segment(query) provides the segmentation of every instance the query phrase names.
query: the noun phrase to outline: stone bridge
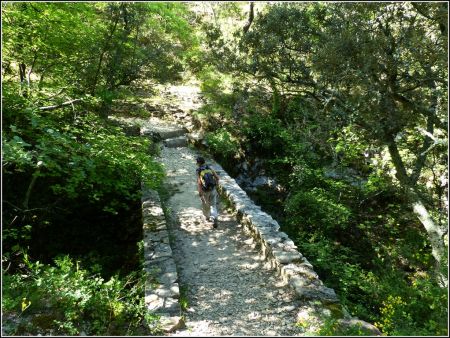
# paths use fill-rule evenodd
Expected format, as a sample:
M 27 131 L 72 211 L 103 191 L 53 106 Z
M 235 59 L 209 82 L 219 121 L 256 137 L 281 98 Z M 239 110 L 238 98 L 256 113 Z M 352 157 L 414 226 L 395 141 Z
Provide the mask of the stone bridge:
M 278 223 L 253 202 L 235 181 L 217 162 L 208 161 L 220 176 L 219 192 L 223 202 L 233 208 L 235 220 L 254 244 L 254 248 L 258 250 L 275 275 L 284 281 L 286 287 L 296 294 L 295 319 L 291 324 L 299 328 L 293 335 L 305 335 L 317 332 L 326 321 L 335 323 L 340 329 L 356 328 L 366 335 L 380 335 L 378 329 L 372 325 L 351 316 L 341 304 L 334 290 L 325 286 L 306 257 L 301 254 L 296 246 L 286 233 L 282 232 Z M 172 231 L 168 221 L 169 215 L 164 212 L 161 200 L 157 193 L 143 186 L 142 207 L 144 227 L 145 269 L 152 274 L 146 286 L 145 300 L 149 310 L 161 315 L 162 329 L 170 334 L 174 335 L 186 325 L 183 314 L 183 310 L 180 304 L 180 273 L 183 269 L 174 257 L 174 245 L 182 246 L 170 236 Z M 178 183 L 178 189 L 184 189 L 190 193 L 183 203 L 179 203 L 180 216 L 189 209 L 194 211 L 187 217 L 193 218 L 202 216 L 196 208 L 196 200 L 194 167 L 189 167 L 198 152 L 191 146 L 200 140 L 195 135 L 187 133 L 187 129 L 153 121 L 141 127 L 141 135 L 160 141 L 161 153 L 161 162 L 166 164 L 166 170 L 177 172 L 189 171 L 184 181 Z M 262 335 L 267 332 L 281 335 L 286 332 L 268 331 L 238 331 L 231 332 L 214 329 L 214 322 L 208 330 L 197 329 L 196 334 L 203 335 L 228 334 L 253 335 Z M 170 169 L 170 164 L 165 163 L 165 157 L 175 157 L 174 163 L 180 162 L 180 167 Z M 208 233 L 202 230 L 205 236 L 212 236 L 213 229 L 207 229 Z M 173 174 L 172 179 L 176 181 L 181 174 Z M 190 233 L 191 241 L 195 237 Z M 179 224 L 186 222 L 179 219 Z M 187 161 L 181 165 L 182 160 Z

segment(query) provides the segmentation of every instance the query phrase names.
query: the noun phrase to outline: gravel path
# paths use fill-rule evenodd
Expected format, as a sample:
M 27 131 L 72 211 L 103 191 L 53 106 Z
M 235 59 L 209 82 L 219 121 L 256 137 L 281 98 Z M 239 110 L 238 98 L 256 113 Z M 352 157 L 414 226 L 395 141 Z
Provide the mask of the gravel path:
M 214 229 L 211 222 L 206 222 L 201 211 L 201 203 L 196 189 L 195 164 L 196 152 L 187 147 L 171 148 L 163 147 L 160 160 L 164 164 L 167 174 L 166 186 L 170 194 L 164 203 L 169 215 L 168 223 L 170 228 L 173 253 L 178 269 L 181 294 L 180 301 L 187 303 L 185 314 L 186 327 L 169 335 L 174 336 L 219 336 L 226 335 L 249 336 L 271 336 L 300 335 L 300 330 L 295 327 L 295 314 L 299 304 L 295 297 L 295 293 L 271 270 L 257 250 L 250 236 L 246 234 L 242 225 L 237 222 L 231 211 L 224 208 L 222 200 L 218 228 Z

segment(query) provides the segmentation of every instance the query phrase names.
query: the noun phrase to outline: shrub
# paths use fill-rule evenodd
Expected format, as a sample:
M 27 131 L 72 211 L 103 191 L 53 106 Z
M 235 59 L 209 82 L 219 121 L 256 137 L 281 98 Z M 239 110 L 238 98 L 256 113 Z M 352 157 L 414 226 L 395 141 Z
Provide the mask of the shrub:
M 135 137 L 126 137 L 120 128 L 110 126 L 92 114 L 84 114 L 77 117 L 74 121 L 68 120 L 64 113 L 55 113 L 51 115 L 47 115 L 37 112 L 32 109 L 25 109 L 15 119 L 17 123 L 5 125 L 5 131 L 3 135 L 3 168 L 6 173 L 5 183 L 8 187 L 8 173 L 26 172 L 30 175 L 36 175 L 37 181 L 47 178 L 51 178 L 52 183 L 49 188 L 59 197 L 74 198 L 81 195 L 92 201 L 98 201 L 106 196 L 119 196 L 123 198 L 134 198 L 134 187 L 142 179 L 150 185 L 156 186 L 162 177 L 162 169 L 147 153 L 150 141 Z M 112 212 L 121 202 L 115 198 L 111 198 L 103 208 Z
M 56 258 L 54 266 L 30 262 L 28 256 L 24 255 L 25 269 L 17 274 L 12 275 L 4 273 L 2 308 L 5 314 L 12 315 L 5 318 L 16 318 L 3 324 L 8 328 L 7 334 L 48 334 L 77 335 L 83 332 L 88 335 L 127 335 L 139 333 L 152 334 L 150 330 L 143 330 L 145 325 L 151 325 L 156 327 L 157 317 L 148 312 L 144 302 L 144 291 L 145 275 L 140 273 L 133 273 L 120 280 L 116 275 L 106 281 L 96 274 L 91 274 L 82 268 L 80 262 L 75 262 L 67 256 Z
M 243 128 L 241 132 L 245 139 L 245 147 L 255 155 L 271 158 L 284 154 L 286 146 L 290 145 L 291 138 L 290 135 L 285 128 L 283 128 L 281 120 L 275 118 L 270 115 L 262 116 L 260 114 L 254 113 L 244 118 L 243 123 Z
M 213 154 L 216 159 L 225 161 L 229 160 L 233 160 L 237 158 L 241 155 L 240 146 L 238 140 L 227 130 L 222 128 L 207 134 L 205 138 L 209 148 Z
M 31 254 L 42 262 L 49 262 L 57 253 L 70 254 L 76 256 L 88 254 L 94 244 L 96 249 L 106 255 L 101 257 L 102 263 L 111 267 L 118 261 L 124 262 L 133 257 L 133 249 L 125 250 L 125 246 L 138 240 L 141 232 L 137 226 L 136 208 L 140 208 L 141 180 L 156 188 L 163 175 L 162 167 L 149 155 L 149 141 L 139 137 L 127 137 L 120 128 L 115 127 L 91 113 L 80 111 L 74 112 L 71 107 L 48 112 L 40 111 L 33 106 L 24 108 L 14 102 L 23 102 L 9 93 L 8 107 L 5 111 L 2 138 L 3 199 L 4 203 L 3 214 L 4 233 L 3 252 L 11 254 L 12 270 L 17 267 L 13 247 L 29 247 Z M 116 264 L 114 271 L 122 268 L 122 264 Z
M 349 225 L 349 220 L 351 216 L 351 211 L 344 205 L 335 201 L 325 189 L 321 188 L 314 188 L 309 191 L 299 191 L 295 193 L 287 200 L 285 209 L 290 220 L 291 225 L 295 226 L 296 222 L 302 229 L 314 229 L 315 232 L 321 232 L 329 235 L 337 231 L 345 230 Z
M 447 312 L 448 306 L 448 297 L 447 290 L 437 285 L 427 273 L 417 273 L 410 276 L 408 286 L 403 288 L 398 288 L 386 295 L 380 308 L 380 318 L 377 324 L 383 331 L 386 335 L 415 335 L 422 336 L 441 335 L 446 336 L 448 332 Z M 393 285 L 384 285 L 388 287 Z

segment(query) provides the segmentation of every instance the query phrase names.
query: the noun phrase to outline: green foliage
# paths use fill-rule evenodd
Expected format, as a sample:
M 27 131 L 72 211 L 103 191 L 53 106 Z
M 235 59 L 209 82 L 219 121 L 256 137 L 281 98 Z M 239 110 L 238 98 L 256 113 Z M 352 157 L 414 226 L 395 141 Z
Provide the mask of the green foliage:
M 202 81 L 200 89 L 207 97 L 213 98 L 217 98 L 221 96 L 224 90 L 223 81 L 219 74 L 212 69 L 208 68 L 202 71 L 199 75 L 199 79 Z
M 410 203 L 402 188 L 414 185 L 437 224 L 448 218 L 442 193 L 448 190 L 445 170 L 447 150 L 439 147 L 446 142 L 447 64 L 448 7 L 442 4 L 397 4 L 375 3 L 370 5 L 346 3 L 279 3 L 266 5 L 254 19 L 248 31 L 242 34 L 244 23 L 237 28 L 233 39 L 225 31 L 231 28 L 219 20 L 205 27 L 209 30 L 206 37 L 213 66 L 240 79 L 234 93 L 235 98 L 245 97 L 238 113 L 233 111 L 232 120 L 221 124 L 226 129 L 239 140 L 247 158 L 263 157 L 270 158 L 266 171 L 282 182 L 286 191 L 282 228 L 294 238 L 301 251 L 312 263 L 325 283 L 335 289 L 343 302 L 355 316 L 378 323 L 384 334 L 431 335 L 447 334 L 447 309 L 443 290 L 432 280 L 434 263 L 427 231 L 412 214 Z M 428 280 L 422 289 L 412 287 L 413 280 Z M 231 23 L 238 19 L 237 13 L 229 13 Z M 433 307 L 426 313 L 421 310 L 429 306 Z M 330 332 L 337 328 L 330 322 Z M 220 94 L 210 98 L 219 101 Z M 425 272 L 427 278 L 417 278 Z
M 231 78 L 228 76 L 221 73 L 214 67 L 206 65 L 198 72 L 197 76 L 200 81 L 200 88 L 205 99 L 206 103 L 204 104 L 194 113 L 200 123 L 200 127 L 204 130 L 214 133 L 220 133 L 219 129 L 232 118 L 232 108 L 236 99 L 234 94 L 230 92 L 231 84 Z M 214 144 L 216 142 L 211 139 Z
M 287 222 L 287 231 L 297 238 L 296 242 L 301 252 L 311 261 L 315 269 L 328 285 L 336 290 L 341 300 L 354 316 L 375 323 L 385 334 L 404 335 L 411 335 L 419 332 L 425 335 L 438 335 L 447 330 L 445 323 L 447 295 L 445 289 L 441 288 L 429 275 L 422 272 L 413 273 L 404 271 L 416 271 L 430 265 L 430 252 L 423 235 L 415 229 L 406 230 L 401 217 L 395 215 L 400 212 L 388 202 L 393 196 L 378 194 L 379 201 L 386 203 L 385 215 L 372 219 L 366 217 L 371 213 L 373 206 L 368 210 L 358 211 L 335 203 L 338 196 L 343 202 L 347 199 L 344 193 L 336 196 L 332 194 L 332 185 L 327 184 L 328 180 L 320 179 L 316 177 L 314 185 L 330 187 L 325 190 L 316 187 L 309 190 L 308 185 L 295 194 L 289 197 L 286 204 Z M 354 197 L 354 192 L 348 189 L 347 193 Z M 311 169 L 308 177 L 314 179 Z M 332 325 L 330 333 L 336 328 Z M 412 222 L 409 218 L 403 221 Z M 367 220 L 358 225 L 363 219 Z
M 393 335 L 445 335 L 447 331 L 446 321 L 448 296 L 446 290 L 440 287 L 429 275 L 422 272 L 411 274 L 397 271 L 387 264 L 378 263 L 377 269 L 369 271 L 356 262 L 358 258 L 356 252 L 338 242 L 333 238 L 328 239 L 314 231 L 313 236 L 309 235 L 309 231 L 301 231 L 301 236 L 297 241 L 303 254 L 309 258 L 315 269 L 328 285 L 336 290 L 340 298 L 341 303 L 347 307 L 352 315 L 375 324 L 384 334 Z M 324 327 L 322 334 L 330 334 L 340 332 L 335 323 L 330 323 L 330 328 Z
M 102 273 L 106 276 L 118 271 L 122 273 L 133 269 L 136 253 L 132 241 L 138 241 L 141 233 L 139 222 L 135 215 L 139 212 L 140 190 L 141 181 L 147 182 L 148 186 L 157 187 L 163 175 L 162 167 L 155 162 L 149 154 L 150 141 L 139 137 L 127 137 L 121 130 L 96 116 L 77 107 L 70 107 L 48 112 L 37 110 L 30 102 L 28 107 L 21 107 L 20 97 L 9 92 L 5 97 L 6 108 L 3 114 L 3 181 L 5 206 L 3 210 L 4 232 L 3 243 L 4 253 L 15 270 L 19 264 L 16 254 L 19 249 L 29 247 L 32 255 L 45 262 L 50 261 L 56 254 L 69 253 L 99 266 Z
M 216 157 L 217 158 L 223 160 L 237 159 L 240 155 L 240 145 L 237 139 L 227 130 L 222 128 L 210 133 L 206 134 L 205 139 L 207 143 L 209 148 Z
M 74 198 L 82 194 L 92 201 L 97 201 L 107 196 L 115 195 L 131 199 L 135 193 L 130 188 L 135 186 L 142 179 L 152 186 L 156 186 L 162 176 L 162 169 L 146 154 L 150 141 L 134 137 L 126 137 L 120 129 L 108 126 L 92 114 L 84 114 L 76 117 L 74 121 L 70 121 L 64 113 L 55 113 L 50 115 L 29 109 L 21 112 L 19 116 L 4 115 L 6 122 L 16 120 L 17 125 L 9 124 L 3 135 L 4 157 L 3 165 L 6 173 L 12 174 L 18 171 L 36 172 L 39 179 L 52 178 L 53 183 L 50 187 L 57 196 L 65 196 L 69 198 Z M 104 207 L 113 212 L 115 207 L 120 205 L 119 200 L 113 199 Z
M 189 306 L 188 295 L 188 290 L 187 285 L 183 285 L 180 289 L 180 298 L 179 302 L 182 309 L 182 310 L 186 311 L 187 310 Z
M 24 247 L 56 223 L 66 232 L 70 218 L 61 227 L 56 215 L 68 215 L 67 208 L 94 214 L 121 216 L 138 198 L 140 179 L 156 186 L 163 173 L 147 154 L 149 142 L 125 137 L 122 132 L 92 114 L 108 115 L 123 86 L 143 77 L 165 82 L 180 79 L 180 71 L 189 66 L 198 75 L 207 104 L 198 112 L 211 152 L 228 164 L 237 156 L 269 158 L 267 171 L 286 187 L 284 227 L 327 284 L 334 288 L 352 314 L 375 323 L 388 335 L 447 335 L 447 291 L 437 285 L 432 272 L 434 260 L 426 231 L 414 217 L 402 187 L 412 185 L 440 225 L 446 224 L 447 114 L 447 73 L 448 6 L 438 3 L 380 3 L 364 4 L 342 3 L 289 3 L 263 4 L 245 35 L 242 31 L 246 17 L 243 4 L 211 4 L 215 15 L 189 12 L 187 3 L 10 3 L 2 6 L 3 40 L 3 131 L 4 237 L 7 259 L 12 261 Z M 86 275 L 76 275 L 60 264 L 45 275 L 48 285 L 65 291 L 62 280 L 67 277 L 88 295 L 88 288 L 106 289 L 117 299 L 121 286 L 114 281 L 106 286 L 88 284 Z M 60 304 L 68 309 L 67 316 L 58 315 L 61 333 L 69 334 L 80 330 L 73 300 L 90 305 L 88 296 L 72 296 L 73 289 Z M 29 312 L 43 294 L 30 302 L 31 295 L 38 292 L 31 277 L 20 280 L 9 279 L 10 285 L 29 283 L 29 294 L 6 298 L 6 308 Z M 44 112 L 36 108 L 82 97 L 84 105 Z M 97 301 L 112 318 L 121 318 L 121 304 Z M 343 332 L 332 322 L 323 327 L 322 333 L 361 334 L 357 329 Z M 92 224 L 83 223 L 76 232 L 91 231 Z M 339 172 L 340 178 L 329 178 L 328 171 Z M 37 276 L 43 272 L 26 272 L 26 276 Z M 99 328 L 106 321 L 96 318 Z
M 342 155 L 341 163 L 348 166 L 349 165 L 354 164 L 364 158 L 364 153 L 368 151 L 369 145 L 365 143 L 363 138 L 358 132 L 357 127 L 350 125 L 343 128 L 339 131 L 339 135 L 336 139 L 335 152 Z
M 25 95 L 33 94 L 38 89 L 60 86 L 72 90 L 78 94 L 89 92 L 93 94 L 99 93 L 107 102 L 110 98 L 109 91 L 138 79 L 153 78 L 164 82 L 179 78 L 179 73 L 182 69 L 183 53 L 199 44 L 192 37 L 188 22 L 189 12 L 184 4 L 136 3 L 132 4 L 124 3 L 7 3 L 2 9 L 4 44 L 2 50 L 5 64 L 4 75 L 9 80 L 14 80 L 21 84 L 21 92 Z
M 337 156 L 337 151 L 333 149 L 330 143 L 330 134 L 339 129 L 343 122 L 341 116 L 333 112 L 324 116 L 317 111 L 325 112 L 324 107 L 305 95 L 296 95 L 292 97 L 284 98 L 282 108 L 278 115 L 283 121 L 283 125 L 289 132 L 291 136 L 291 140 L 286 150 L 295 163 L 299 159 L 307 161 L 310 166 L 319 167 Z
M 418 274 L 410 277 L 409 291 L 407 288 L 403 289 L 396 295 L 391 294 L 387 295 L 380 310 L 381 315 L 380 320 L 376 325 L 380 327 L 385 334 L 392 335 L 410 335 L 414 333 L 418 335 L 447 335 L 448 331 L 446 318 L 447 314 L 448 296 L 447 292 L 435 284 L 427 274 Z M 420 322 L 415 318 L 421 318 Z
M 285 209 L 288 223 L 294 228 L 298 227 L 312 230 L 317 234 L 326 234 L 331 237 L 336 236 L 340 238 L 344 237 L 353 220 L 353 213 L 347 202 L 347 198 L 351 200 L 354 195 L 354 189 L 346 182 L 325 178 L 321 169 L 312 169 L 307 163 L 297 160 L 297 164 L 293 168 L 290 181 L 290 195 L 285 204 Z
M 6 323 L 10 330 L 7 334 L 20 335 L 26 333 L 35 334 L 39 333 L 65 335 L 77 335 L 83 332 L 88 335 L 126 335 L 143 333 L 142 327 L 157 321 L 157 317 L 148 312 L 143 297 L 145 280 L 145 276 L 134 273 L 122 279 L 115 276 L 106 281 L 98 275 L 90 273 L 81 267 L 79 261 L 75 262 L 67 256 L 56 258 L 54 266 L 31 262 L 25 254 L 24 259 L 26 270 L 19 274 L 4 274 L 2 308 L 6 313 L 18 315 L 23 318 L 15 323 Z
M 211 66 L 205 66 L 202 71 L 197 74 L 198 78 L 201 82 L 200 87 L 203 95 L 207 98 L 212 101 L 223 109 L 230 108 L 233 104 L 234 99 L 233 94 L 230 93 L 231 89 L 231 79 L 229 75 L 219 72 L 215 67 Z
M 321 188 L 314 188 L 310 191 L 304 192 L 299 192 L 292 196 L 291 196 L 286 205 L 286 210 L 295 220 L 300 225 L 304 227 L 309 227 L 313 226 L 317 227 L 316 232 L 325 232 L 334 231 L 339 232 L 346 229 L 348 225 L 349 218 L 351 214 L 350 210 L 340 203 L 336 203 L 326 190 Z
M 61 81 L 76 87 L 81 79 L 77 76 L 82 69 L 78 67 L 88 64 L 92 57 L 91 53 L 96 49 L 97 43 L 101 38 L 103 30 L 99 22 L 95 20 L 95 6 L 86 4 L 52 3 L 8 3 L 2 7 L 4 45 L 2 47 L 3 57 L 7 65 L 6 75 L 11 75 L 16 63 L 22 63 L 26 70 L 39 76 L 39 86 L 41 87 L 47 79 L 46 84 L 52 85 Z M 29 79 L 33 82 L 37 78 L 33 76 Z M 24 73 L 21 82 L 25 82 Z
M 423 233 L 409 214 L 404 212 L 400 206 L 403 201 L 402 194 L 393 184 L 392 179 L 378 170 L 372 172 L 367 182 L 361 186 L 352 186 L 348 182 L 324 177 L 323 170 L 312 166 L 318 164 L 313 161 L 297 158 L 293 163 L 289 184 L 290 192 L 285 203 L 285 218 L 283 227 L 296 241 L 300 251 L 309 259 L 323 280 L 338 293 L 342 303 L 348 308 L 353 315 L 370 322 L 376 322 L 378 327 L 388 334 L 412 335 L 418 332 L 427 335 L 441 334 L 447 330 L 443 322 L 447 308 L 443 305 L 446 300 L 445 289 L 440 288 L 427 274 L 425 280 L 420 273 L 412 273 L 404 271 L 421 271 L 432 264 L 429 247 Z M 334 334 L 341 331 L 335 322 L 330 324 L 321 334 Z M 416 281 L 428 280 L 427 289 L 410 287 Z M 426 313 L 419 310 L 429 306 L 436 310 Z M 389 299 L 402 299 L 402 302 L 387 301 Z M 359 158 L 355 155 L 353 162 Z
M 284 153 L 287 145 L 290 144 L 290 135 L 282 125 L 281 121 L 269 115 L 262 118 L 257 114 L 249 114 L 251 115 L 244 117 L 242 130 L 240 131 L 245 141 L 245 148 L 255 154 L 269 158 L 277 156 L 282 156 Z

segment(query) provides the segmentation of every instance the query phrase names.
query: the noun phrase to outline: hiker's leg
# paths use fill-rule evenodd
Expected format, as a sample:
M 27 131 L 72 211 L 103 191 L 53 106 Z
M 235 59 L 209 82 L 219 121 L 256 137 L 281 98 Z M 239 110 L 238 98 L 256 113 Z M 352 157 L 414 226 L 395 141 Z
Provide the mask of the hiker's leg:
M 210 192 L 203 192 L 202 205 L 202 210 L 206 220 L 208 220 L 210 216 L 210 209 L 211 204 L 210 197 Z
M 211 215 L 215 220 L 218 216 L 218 195 L 216 189 L 213 189 L 211 192 L 211 200 L 210 198 L 211 203 L 210 204 Z

